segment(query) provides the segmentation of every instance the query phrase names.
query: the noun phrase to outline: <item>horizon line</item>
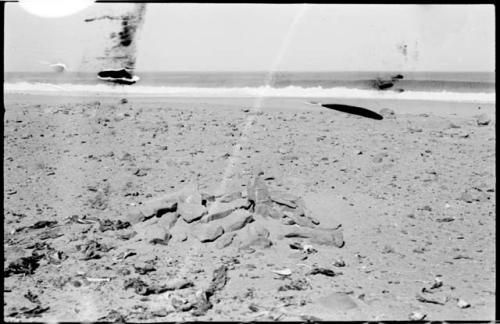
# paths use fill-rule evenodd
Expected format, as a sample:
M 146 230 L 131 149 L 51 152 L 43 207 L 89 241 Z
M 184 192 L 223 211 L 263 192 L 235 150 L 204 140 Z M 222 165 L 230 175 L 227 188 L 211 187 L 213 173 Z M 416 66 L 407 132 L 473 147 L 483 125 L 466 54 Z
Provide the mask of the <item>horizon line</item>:
M 159 70 L 140 70 L 136 69 L 137 72 L 142 73 L 270 73 L 274 74 L 279 73 L 364 73 L 368 72 L 373 73 L 496 73 L 496 71 L 486 70 L 282 70 L 270 72 L 265 70 Z M 48 73 L 55 74 L 55 72 L 46 70 L 4 70 L 4 73 Z M 72 71 L 70 70 L 62 73 L 97 73 L 98 70 L 76 70 Z

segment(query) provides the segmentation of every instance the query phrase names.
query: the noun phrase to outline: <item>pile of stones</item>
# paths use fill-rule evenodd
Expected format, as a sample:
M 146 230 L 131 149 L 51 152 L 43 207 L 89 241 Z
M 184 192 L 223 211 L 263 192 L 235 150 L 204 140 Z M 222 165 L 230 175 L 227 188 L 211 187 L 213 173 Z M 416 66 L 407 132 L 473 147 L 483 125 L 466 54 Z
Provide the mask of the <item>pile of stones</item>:
M 237 191 L 217 195 L 204 192 L 200 192 L 197 185 L 188 185 L 182 190 L 146 201 L 134 207 L 128 215 L 128 220 L 136 233 L 135 240 L 144 240 L 152 244 L 159 244 L 168 245 L 171 240 L 182 242 L 192 238 L 202 243 L 214 244 L 216 248 L 222 249 L 233 245 L 240 249 L 267 248 L 276 243 L 272 240 L 291 238 L 302 238 L 307 239 L 314 244 L 342 247 L 344 243 L 341 224 L 334 228 L 324 228 L 307 207 L 303 198 L 286 192 L 275 190 L 270 190 L 265 182 L 262 172 L 258 172 L 249 182 L 245 191 Z

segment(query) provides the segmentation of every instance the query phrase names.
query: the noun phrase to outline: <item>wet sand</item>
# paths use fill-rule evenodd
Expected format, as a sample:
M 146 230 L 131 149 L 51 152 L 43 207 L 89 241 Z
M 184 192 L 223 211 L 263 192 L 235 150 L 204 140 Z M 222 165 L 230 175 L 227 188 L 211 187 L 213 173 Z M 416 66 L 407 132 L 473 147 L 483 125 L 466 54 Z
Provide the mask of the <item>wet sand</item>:
M 407 320 L 413 311 L 426 315 L 425 320 L 493 320 L 495 312 L 495 214 L 495 105 L 394 101 L 336 101 L 379 110 L 386 107 L 395 110 L 395 117 L 377 121 L 304 104 L 303 99 L 246 99 L 128 98 L 124 104 L 119 97 L 63 97 L 20 95 L 6 95 L 4 126 L 4 268 L 21 257 L 45 254 L 32 274 L 13 273 L 5 278 L 4 309 L 5 320 L 64 321 L 115 320 L 121 316 L 129 321 L 224 320 L 302 320 L 310 318 L 325 320 Z M 187 230 L 185 242 L 175 236 L 165 245 L 147 243 L 147 236 L 141 241 L 122 237 L 139 226 L 101 231 L 98 223 L 86 219 L 130 221 L 131 213 L 140 204 L 196 183 L 201 192 L 216 195 L 239 192 L 244 194 L 255 170 L 262 170 L 267 187 L 301 197 L 322 226 L 330 227 L 341 224 L 345 246 L 311 244 L 316 252 L 298 254 L 289 245 L 295 241 L 308 245 L 311 240 L 280 237 L 281 223 L 255 217 L 254 223 L 265 226 L 273 245 L 243 249 L 234 244 L 219 249 L 216 242 L 203 243 L 189 231 L 192 227 L 181 218 L 176 222 Z M 214 306 L 199 317 L 180 306 L 212 283 L 214 269 L 227 268 L 227 282 L 210 298 Z M 164 283 L 178 277 L 193 282 L 193 287 L 143 295 L 125 287 L 128 280 L 137 278 L 150 283 Z M 113 248 L 97 251 L 99 258 L 82 259 L 82 246 L 94 241 Z M 313 268 L 326 268 L 338 273 L 334 276 L 307 273 Z M 476 115 L 486 113 L 493 120 L 487 125 L 478 125 Z M 23 228 L 39 221 L 58 221 L 43 228 Z M 25 312 L 39 305 L 40 317 L 28 317 Z M 292 275 L 279 276 L 271 271 L 289 269 Z M 471 306 L 460 309 L 458 300 L 466 301 Z M 444 285 L 430 288 L 438 277 Z M 333 265 L 343 259 L 345 267 Z M 91 278 L 106 278 L 102 283 Z

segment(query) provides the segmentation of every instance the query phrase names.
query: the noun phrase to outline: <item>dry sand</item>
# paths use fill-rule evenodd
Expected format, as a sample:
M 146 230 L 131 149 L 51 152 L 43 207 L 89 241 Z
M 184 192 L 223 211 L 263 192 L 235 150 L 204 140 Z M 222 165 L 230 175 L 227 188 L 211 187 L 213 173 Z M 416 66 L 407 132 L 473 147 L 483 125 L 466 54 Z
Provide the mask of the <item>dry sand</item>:
M 10 321 L 88 321 L 105 320 L 150 321 L 207 320 L 407 320 L 413 311 L 430 320 L 493 320 L 495 316 L 495 123 L 494 106 L 450 103 L 410 102 L 349 102 L 377 110 L 388 106 L 396 111 L 395 119 L 371 120 L 304 104 L 300 99 L 275 99 L 262 101 L 262 112 L 248 111 L 255 102 L 250 99 L 193 99 L 131 98 L 124 104 L 117 98 L 64 97 L 9 95 L 5 96 L 4 143 L 4 269 L 10 270 L 4 280 L 4 319 Z M 290 248 L 291 242 L 312 243 L 307 240 L 280 237 L 284 224 L 254 215 L 254 224 L 266 227 L 273 245 L 242 249 L 235 243 L 219 249 L 216 242 L 201 243 L 190 230 L 195 227 L 178 218 L 175 228 L 185 228 L 186 238 L 176 232 L 167 245 L 148 243 L 148 233 L 127 239 L 119 238 L 144 224 L 122 229 L 101 231 L 95 219 L 126 222 L 139 204 L 197 183 L 201 191 L 217 195 L 245 191 L 254 171 L 262 169 L 267 187 L 301 197 L 322 227 L 342 226 L 345 246 L 311 244 L 314 250 L 304 254 Z M 180 278 L 193 283 L 193 287 L 141 294 L 124 286 L 136 277 L 150 285 L 164 285 Z M 199 314 L 185 306 L 211 288 L 213 308 Z M 41 254 L 36 269 L 6 268 L 17 259 Z M 493 119 L 488 125 L 479 126 L 474 115 L 486 112 Z M 313 268 L 333 269 L 334 276 L 307 273 Z M 43 228 L 24 228 L 40 221 L 58 221 Z M 273 270 L 289 269 L 292 275 L 278 275 Z M 458 307 L 460 299 L 470 306 Z M 337 267 L 340 259 L 346 266 Z

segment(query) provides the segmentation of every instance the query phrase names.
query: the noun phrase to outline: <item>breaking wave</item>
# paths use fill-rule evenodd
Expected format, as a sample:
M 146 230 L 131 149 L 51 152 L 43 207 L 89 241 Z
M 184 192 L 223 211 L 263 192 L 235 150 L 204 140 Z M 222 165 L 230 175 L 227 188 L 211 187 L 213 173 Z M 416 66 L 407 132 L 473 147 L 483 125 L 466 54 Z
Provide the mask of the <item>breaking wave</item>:
M 233 97 L 237 98 L 256 97 L 308 98 L 373 99 L 412 100 L 456 102 L 487 103 L 495 103 L 495 92 L 464 92 L 442 91 L 419 91 L 411 90 L 402 92 L 390 91 L 382 91 L 341 87 L 324 88 L 319 86 L 313 87 L 290 86 L 279 88 L 267 86 L 251 87 L 191 87 L 157 86 L 139 85 L 127 86 L 100 84 L 60 84 L 44 83 L 19 82 L 15 83 L 4 83 L 4 92 L 9 93 L 60 95 L 96 95 L 141 96 L 176 97 Z

